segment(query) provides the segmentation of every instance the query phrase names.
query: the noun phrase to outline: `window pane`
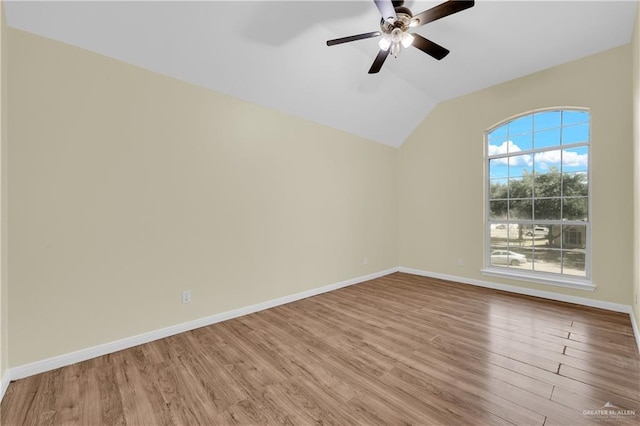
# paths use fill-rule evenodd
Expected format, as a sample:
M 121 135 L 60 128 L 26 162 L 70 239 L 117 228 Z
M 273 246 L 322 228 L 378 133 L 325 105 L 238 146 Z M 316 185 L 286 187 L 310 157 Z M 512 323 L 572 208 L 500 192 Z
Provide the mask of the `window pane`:
M 488 139 L 490 142 L 499 139 L 504 140 L 506 139 L 508 135 L 507 130 L 508 132 L 508 127 L 506 124 L 495 129 L 488 133 Z
M 586 124 L 581 124 L 567 127 L 563 127 L 562 132 L 562 144 L 566 145 L 574 143 L 587 142 L 589 141 L 589 123 L 584 123 Z
M 508 196 L 508 190 L 507 179 L 491 179 L 490 184 L 490 188 L 489 193 L 490 199 L 506 199 Z
M 534 159 L 535 171 L 536 175 L 547 173 L 556 173 L 560 172 L 561 168 L 562 152 L 559 150 L 553 150 L 537 153 L 535 154 Z
M 524 134 L 514 135 L 509 137 L 510 141 L 512 142 L 512 146 L 510 148 L 511 152 L 523 151 L 532 149 L 533 133 L 526 133 Z
M 494 250 L 493 247 L 490 256 L 490 261 L 491 265 L 518 267 L 526 268 L 526 264 L 530 264 L 530 260 L 527 257 L 527 252 L 531 257 L 531 250 L 526 250 L 514 249 L 510 248 L 509 250 L 498 249 Z
M 531 132 L 533 128 L 532 122 L 532 118 L 531 114 L 526 116 L 522 117 L 512 121 L 509 124 L 509 136 L 511 136 L 529 132 Z
M 509 213 L 508 215 L 510 220 L 518 220 L 516 219 L 525 220 L 532 220 L 532 200 L 509 200 Z
M 508 246 L 509 229 L 509 225 L 505 223 L 499 223 L 495 224 L 490 224 L 490 232 L 491 244 L 492 250 L 506 250 Z
M 534 255 L 533 270 L 537 271 L 555 273 L 561 273 L 562 267 L 562 255 L 560 250 L 557 250 L 545 248 L 535 248 Z
M 489 165 L 489 170 L 490 178 L 500 178 L 508 176 L 508 171 L 507 160 L 505 157 L 500 159 L 496 159 L 490 160 Z
M 510 247 L 516 249 L 521 252 L 526 249 L 529 251 L 533 249 L 534 244 L 532 230 L 530 225 L 526 223 L 519 223 L 517 224 L 513 224 L 516 232 L 513 238 L 510 239 Z
M 580 250 L 564 250 L 562 255 L 563 267 L 563 273 L 566 274 L 585 277 L 586 275 L 586 255 L 584 251 Z
M 586 249 L 586 225 L 563 225 L 562 228 L 562 247 L 565 249 Z
M 528 236 L 532 237 L 533 241 L 532 244 L 535 244 L 535 240 L 538 239 L 544 238 L 548 229 L 543 226 L 545 225 L 538 225 L 526 224 L 524 228 L 525 228 L 525 235 Z
M 490 211 L 489 215 L 491 219 L 507 219 L 507 213 L 508 203 L 505 199 L 505 201 L 490 201 Z
M 563 126 L 580 123 L 589 123 L 589 112 L 585 111 L 574 111 L 568 110 L 562 112 L 562 120 Z
M 563 198 L 563 208 L 562 212 L 563 220 L 588 220 L 588 203 L 586 197 L 579 198 Z
M 556 248 L 562 248 L 562 227 L 559 225 L 548 225 L 547 227 L 548 229 L 546 245 L 547 247 Z
M 561 194 L 561 186 L 560 188 L 561 175 L 558 173 L 548 173 L 548 174 L 535 175 L 534 190 L 534 195 L 536 198 L 553 197 L 559 197 Z
M 531 233 L 533 240 L 532 244 L 535 246 L 545 246 L 547 243 L 547 238 L 549 230 L 547 226 L 539 224 L 532 226 L 528 229 L 528 233 Z
M 561 125 L 561 111 L 547 111 L 534 114 L 534 131 L 537 132 L 544 129 L 555 128 L 559 128 Z
M 503 232 L 506 237 L 508 241 L 508 247 L 516 245 L 516 246 L 519 244 L 517 240 L 518 240 L 518 225 L 513 223 L 509 223 L 511 224 L 506 224 L 506 227 L 505 227 Z
M 527 175 L 531 175 L 533 171 L 533 163 L 531 155 L 516 155 L 511 157 L 510 157 L 508 162 L 509 166 L 509 176 L 518 177 Z
M 532 180 L 530 174 L 529 176 L 516 178 L 512 178 L 508 180 L 509 190 L 509 198 L 531 198 L 533 194 L 532 193 Z
M 555 128 L 534 133 L 534 148 L 536 149 L 556 146 L 560 145 L 560 138 L 561 132 L 560 128 Z
M 506 250 L 500 250 L 496 248 L 492 247 L 490 255 L 490 266 L 504 266 L 508 265 L 508 258 Z
M 497 251 L 504 251 L 508 250 L 509 225 L 502 223 L 500 224 L 492 224 L 490 234 L 491 232 L 491 253 L 494 253 L 493 260 L 502 255 L 499 253 L 495 253 Z M 498 258 L 498 264 L 500 261 Z
M 509 142 L 505 139 L 495 139 L 489 141 L 488 150 L 488 155 L 493 156 L 502 154 L 506 154 L 508 152 Z
M 530 271 L 533 269 L 533 259 L 534 253 L 532 249 L 528 248 L 522 248 L 510 250 L 513 254 L 509 256 L 510 263 L 509 264 L 510 268 L 521 270 Z
M 571 149 L 563 150 L 562 157 L 562 168 L 563 172 L 573 172 L 582 171 L 586 172 L 588 169 L 588 147 L 580 147 Z
M 563 195 L 568 196 L 588 196 L 588 185 L 587 176 L 586 172 L 578 172 L 576 173 L 564 173 L 562 178 L 563 188 L 562 186 Z
M 536 198 L 534 201 L 534 220 L 559 220 L 561 215 L 561 198 L 541 199 Z

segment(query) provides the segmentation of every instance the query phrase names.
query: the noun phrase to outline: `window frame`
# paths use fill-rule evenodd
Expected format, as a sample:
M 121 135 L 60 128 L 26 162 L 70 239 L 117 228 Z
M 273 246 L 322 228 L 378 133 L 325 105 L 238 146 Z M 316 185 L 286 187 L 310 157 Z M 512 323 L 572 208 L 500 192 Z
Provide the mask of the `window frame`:
M 484 143 L 484 220 L 485 226 L 484 235 L 485 245 L 484 266 L 480 273 L 487 275 L 584 290 L 593 291 L 596 287 L 592 280 L 592 252 L 591 247 L 592 209 L 592 181 L 591 177 L 592 161 L 592 117 L 590 108 L 571 106 L 558 106 L 531 110 L 507 118 L 491 126 L 485 130 L 483 139 Z M 534 155 L 540 152 L 587 147 L 588 156 L 587 161 L 587 220 L 563 220 L 561 216 L 559 220 L 536 220 L 534 216 L 530 219 L 491 219 L 490 209 L 491 189 L 490 161 L 497 158 L 507 158 L 517 155 Z M 500 223 L 512 224 L 519 223 L 530 225 L 532 229 L 539 225 L 569 226 L 574 225 L 585 226 L 585 276 L 576 276 L 562 273 L 528 270 L 513 268 L 508 265 L 496 265 L 491 263 L 491 227 Z M 530 149 L 509 153 L 489 156 L 489 134 L 495 130 L 517 119 L 543 112 L 568 111 L 586 112 L 589 116 L 589 128 L 588 141 L 563 145 L 562 144 L 537 148 L 533 144 Z M 561 123 L 559 128 L 561 133 L 564 126 Z M 532 139 L 536 132 L 532 129 Z M 535 192 L 531 199 L 535 201 Z M 565 236 L 561 234 L 560 238 L 564 240 Z M 559 199 L 563 199 L 562 192 Z

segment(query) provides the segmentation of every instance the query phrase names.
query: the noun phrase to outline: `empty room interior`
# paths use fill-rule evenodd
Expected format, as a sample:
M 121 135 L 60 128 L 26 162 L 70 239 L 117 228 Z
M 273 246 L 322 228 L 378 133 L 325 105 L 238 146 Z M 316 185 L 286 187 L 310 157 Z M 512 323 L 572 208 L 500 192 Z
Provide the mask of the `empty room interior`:
M 0 5 L 0 425 L 234 425 L 273 424 L 559 425 L 640 424 L 640 8 L 637 1 L 388 1 L 4 1 Z

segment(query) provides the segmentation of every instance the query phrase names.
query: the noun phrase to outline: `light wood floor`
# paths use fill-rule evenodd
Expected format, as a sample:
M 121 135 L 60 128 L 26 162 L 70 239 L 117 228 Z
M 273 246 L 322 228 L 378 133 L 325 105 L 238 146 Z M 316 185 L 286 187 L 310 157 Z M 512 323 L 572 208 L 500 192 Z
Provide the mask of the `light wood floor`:
M 504 293 L 486 289 L 397 273 L 382 278 L 182 334 L 14 382 L 9 387 L 0 409 L 3 425 L 68 424 L 90 425 L 107 424 L 155 425 L 280 424 L 486 424 L 579 425 L 591 423 L 640 424 L 640 361 L 628 315 Z M 599 410 L 608 403 L 615 405 L 617 415 L 584 415 L 584 410 Z M 636 415 L 617 410 L 635 410 Z

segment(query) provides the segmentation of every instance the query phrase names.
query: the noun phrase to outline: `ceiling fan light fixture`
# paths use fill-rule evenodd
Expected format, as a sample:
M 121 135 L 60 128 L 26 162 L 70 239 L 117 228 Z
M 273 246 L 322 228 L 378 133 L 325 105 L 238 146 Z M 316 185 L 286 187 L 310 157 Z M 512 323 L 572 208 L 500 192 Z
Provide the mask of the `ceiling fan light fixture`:
M 400 43 L 392 43 L 391 46 L 390 50 L 390 54 L 395 57 L 400 53 L 401 47 Z
M 407 48 L 412 45 L 412 44 L 414 40 L 414 36 L 408 33 L 404 33 L 402 37 L 401 43 L 404 48 Z
M 379 48 L 386 51 L 389 49 L 392 43 L 388 36 L 385 35 L 385 36 L 380 39 L 378 43 Z
M 390 38 L 392 43 L 397 43 L 401 42 L 404 33 L 403 33 L 402 29 L 398 28 L 394 28 L 391 32 L 389 36 Z

